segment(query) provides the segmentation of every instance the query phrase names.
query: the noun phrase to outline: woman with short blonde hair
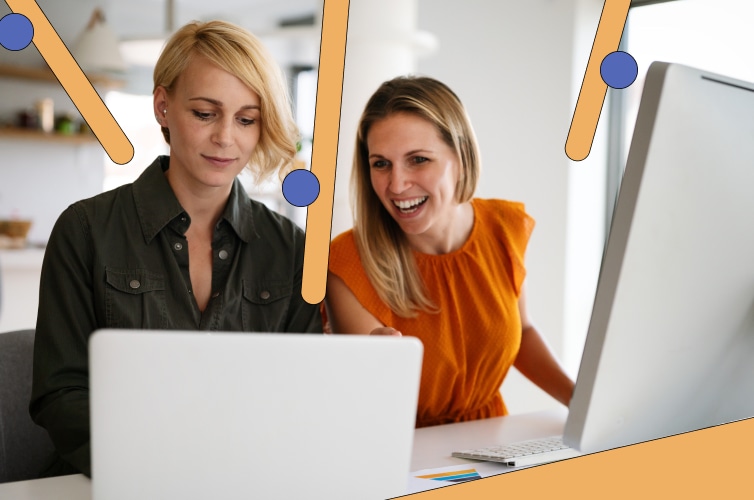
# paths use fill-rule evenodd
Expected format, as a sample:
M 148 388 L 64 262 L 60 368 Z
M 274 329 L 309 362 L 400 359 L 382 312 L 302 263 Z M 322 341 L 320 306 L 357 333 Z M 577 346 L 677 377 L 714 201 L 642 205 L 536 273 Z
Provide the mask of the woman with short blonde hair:
M 177 31 L 168 41 L 154 71 L 153 113 L 170 149 L 169 155 L 158 157 L 134 182 L 71 205 L 60 215 L 47 244 L 41 279 L 30 412 L 36 423 L 47 430 L 56 448 L 45 476 L 82 472 L 90 476 L 88 377 L 87 341 L 93 331 L 104 328 L 258 332 L 322 332 L 322 321 L 318 307 L 304 302 L 301 292 L 304 232 L 289 220 L 249 197 L 236 176 L 249 167 L 260 179 L 286 169 L 292 162 L 298 137 L 281 73 L 260 42 L 244 29 L 227 22 L 190 23 Z

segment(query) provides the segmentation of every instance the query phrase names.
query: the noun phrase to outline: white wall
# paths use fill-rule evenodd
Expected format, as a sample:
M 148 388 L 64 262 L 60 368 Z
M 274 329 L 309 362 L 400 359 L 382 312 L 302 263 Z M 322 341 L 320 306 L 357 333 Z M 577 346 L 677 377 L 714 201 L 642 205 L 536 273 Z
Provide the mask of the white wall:
M 602 251 L 604 196 L 604 133 L 601 128 L 589 159 L 576 164 L 566 157 L 564 147 L 576 99 L 603 4 L 602 0 L 463 0 L 418 0 L 417 28 L 434 34 L 440 42 L 438 51 L 417 61 L 415 72 L 440 79 L 454 89 L 468 109 L 479 140 L 483 159 L 483 171 L 477 195 L 522 201 L 537 222 L 527 255 L 527 292 L 530 314 L 572 376 L 576 375 Z M 350 44 L 351 33 L 379 34 L 381 25 L 366 18 L 358 27 L 359 18 L 349 18 L 349 43 L 346 61 L 337 175 L 340 186 L 348 182 L 356 120 L 371 90 L 359 89 L 363 97 L 349 88 L 356 80 L 348 70 L 353 60 L 367 57 Z M 555 403 L 516 373 L 511 375 L 502 389 L 511 413 L 555 407 Z M 351 226 L 341 212 L 333 215 L 333 235 Z M 335 211 L 346 210 L 345 192 L 336 190 Z M 366 0 L 351 0 L 351 9 Z

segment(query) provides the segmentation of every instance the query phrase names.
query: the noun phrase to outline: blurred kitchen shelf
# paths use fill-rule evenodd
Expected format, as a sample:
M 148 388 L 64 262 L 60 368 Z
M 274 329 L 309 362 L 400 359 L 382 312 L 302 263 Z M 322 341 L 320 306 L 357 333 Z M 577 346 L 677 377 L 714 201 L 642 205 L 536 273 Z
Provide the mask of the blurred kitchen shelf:
M 4 77 L 57 83 L 58 81 L 54 73 L 47 67 L 38 67 L 17 66 L 0 64 L 0 77 Z M 88 74 L 86 75 L 92 85 L 110 88 L 118 88 L 124 86 L 125 82 L 107 75 L 99 74 Z
M 47 133 L 40 130 L 11 127 L 0 127 L 0 139 L 17 139 L 43 141 L 79 145 L 97 143 L 97 138 L 92 133 L 81 134 L 73 134 L 69 135 L 51 132 Z

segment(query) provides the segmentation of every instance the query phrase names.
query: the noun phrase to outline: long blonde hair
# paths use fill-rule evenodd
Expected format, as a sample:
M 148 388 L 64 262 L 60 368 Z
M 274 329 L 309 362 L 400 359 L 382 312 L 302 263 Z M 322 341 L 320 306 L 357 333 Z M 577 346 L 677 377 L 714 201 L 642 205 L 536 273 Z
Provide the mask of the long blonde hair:
M 282 178 L 291 167 L 296 154 L 299 132 L 294 120 L 288 92 L 282 72 L 264 45 L 252 34 L 237 25 L 223 21 L 198 22 L 194 21 L 184 26 L 171 36 L 158 59 L 153 73 L 154 91 L 161 85 L 170 94 L 174 89 L 174 85 L 193 57 L 204 56 L 222 69 L 237 77 L 260 97 L 262 128 L 259 141 L 249 161 L 248 168 L 255 174 L 257 181 L 263 180 L 275 172 Z M 170 143 L 169 129 L 162 127 L 162 132 L 166 142 Z
M 475 135 L 467 114 L 460 100 L 450 88 L 437 80 L 427 77 L 398 77 L 383 83 L 369 100 L 359 122 L 351 181 L 351 199 L 355 222 L 354 236 L 364 269 L 380 298 L 399 316 L 412 317 L 420 310 L 430 312 L 438 310 L 428 297 L 405 234 L 381 203 L 371 184 L 367 136 L 373 123 L 396 113 L 410 113 L 426 119 L 436 127 L 443 141 L 456 152 L 461 164 L 459 177 L 455 190 L 456 202 L 463 203 L 470 200 L 476 188 L 480 170 L 480 157 Z

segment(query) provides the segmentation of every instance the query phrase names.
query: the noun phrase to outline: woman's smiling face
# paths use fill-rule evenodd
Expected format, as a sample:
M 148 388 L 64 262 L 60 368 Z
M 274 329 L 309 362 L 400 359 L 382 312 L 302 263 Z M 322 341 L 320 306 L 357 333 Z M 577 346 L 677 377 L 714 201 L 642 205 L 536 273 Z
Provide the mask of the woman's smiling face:
M 409 113 L 396 113 L 372 123 L 366 138 L 371 184 L 382 204 L 411 240 L 417 237 L 427 242 L 439 241 L 453 230 L 454 213 L 459 205 L 454 195 L 460 172 L 460 162 L 453 148 L 446 144 L 435 125 L 422 117 Z

